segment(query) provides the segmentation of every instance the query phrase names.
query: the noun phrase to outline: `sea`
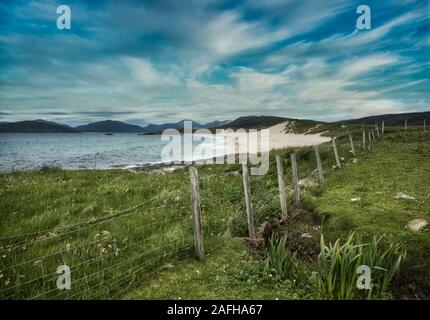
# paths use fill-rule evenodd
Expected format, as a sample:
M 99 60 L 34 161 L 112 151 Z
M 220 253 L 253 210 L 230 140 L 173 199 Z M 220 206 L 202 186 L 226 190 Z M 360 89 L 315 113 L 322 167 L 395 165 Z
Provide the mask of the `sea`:
M 36 170 L 45 166 L 67 169 L 102 169 L 125 168 L 134 168 L 146 165 L 164 162 L 161 156 L 162 150 L 170 141 L 163 141 L 160 135 L 141 135 L 129 133 L 116 133 L 109 135 L 102 133 L 1 133 L 0 138 L 0 172 L 8 172 L 16 170 Z M 213 156 L 223 155 L 224 151 L 214 137 L 207 136 L 194 138 L 193 148 L 200 144 L 207 144 L 206 147 L 213 148 Z M 176 160 L 185 159 L 182 152 Z

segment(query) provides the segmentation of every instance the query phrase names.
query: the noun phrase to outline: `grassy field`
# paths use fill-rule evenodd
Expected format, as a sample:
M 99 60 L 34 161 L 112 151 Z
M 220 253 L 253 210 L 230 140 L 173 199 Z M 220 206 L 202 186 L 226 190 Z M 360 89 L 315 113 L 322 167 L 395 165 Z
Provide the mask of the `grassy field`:
M 188 170 L 183 169 L 167 174 L 141 173 L 116 170 L 103 171 L 95 170 L 68 171 L 48 168 L 32 172 L 16 172 L 0 175 L 0 212 L 2 219 L 0 230 L 0 299 L 7 299 L 192 299 L 321 299 L 326 298 L 317 285 L 315 275 L 321 233 L 330 241 L 345 240 L 351 231 L 359 232 L 364 242 L 375 236 L 385 235 L 381 243 L 401 242 L 407 251 L 407 257 L 384 298 L 429 298 L 430 231 L 428 227 L 416 232 L 405 228 L 408 221 L 419 218 L 430 220 L 430 133 L 413 127 L 406 133 L 397 128 L 387 128 L 386 133 L 371 152 L 361 150 L 361 126 L 323 128 L 340 137 L 336 140 L 343 166 L 342 170 L 331 170 L 335 162 L 329 143 L 319 147 L 327 180 L 324 186 L 310 186 L 302 189 L 302 205 L 298 207 L 291 202 L 289 149 L 271 152 L 269 173 L 263 176 L 251 176 L 251 187 L 257 227 L 267 221 L 278 234 L 289 234 L 288 251 L 296 251 L 306 280 L 299 283 L 286 279 L 279 279 L 264 270 L 265 248 L 249 248 L 242 239 L 247 233 L 242 181 L 239 165 L 199 165 L 199 170 L 206 257 L 203 262 L 196 260 L 193 251 L 193 238 L 190 205 Z M 274 154 L 284 157 L 289 213 L 295 218 L 277 227 L 276 222 L 280 215 Z M 317 166 L 312 148 L 297 149 L 299 177 L 306 180 Z M 63 264 L 70 266 L 72 273 L 72 289 L 61 291 L 56 288 L 57 267 Z M 345 133 L 348 128 L 353 133 L 358 161 L 353 163 Z M 397 191 L 413 196 L 416 200 L 396 200 Z M 133 211 L 120 212 L 138 205 Z M 111 219 L 103 220 L 107 215 L 112 215 Z M 352 198 L 361 198 L 353 203 Z

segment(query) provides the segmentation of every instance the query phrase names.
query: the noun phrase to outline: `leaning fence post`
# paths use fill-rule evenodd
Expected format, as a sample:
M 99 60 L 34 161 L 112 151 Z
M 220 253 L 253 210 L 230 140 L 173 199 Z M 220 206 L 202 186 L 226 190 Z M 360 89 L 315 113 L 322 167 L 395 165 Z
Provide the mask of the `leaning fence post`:
M 405 119 L 404 128 L 405 131 L 407 131 L 407 126 L 408 124 L 407 119 Z
M 287 211 L 287 207 L 285 189 L 284 180 L 283 165 L 281 157 L 278 154 L 276 157 L 277 170 L 278 180 L 279 193 L 282 215 L 283 217 L 287 217 L 288 212 Z
M 362 132 L 363 147 L 363 151 L 366 151 L 366 134 L 364 129 Z
M 356 157 L 355 149 L 351 133 L 349 131 L 348 133 L 350 144 L 351 149 L 353 157 Z
M 385 132 L 385 125 L 383 120 L 382 122 L 382 130 L 381 131 L 383 132 L 381 132 L 383 136 Z
M 333 137 L 331 138 L 332 142 L 333 151 L 335 156 L 336 162 L 338 169 L 341 169 L 341 165 L 337 149 L 335 141 Z
M 191 198 L 192 206 L 192 213 L 194 234 L 195 244 L 195 252 L 198 258 L 201 260 L 204 258 L 204 254 L 203 235 L 201 219 L 201 207 L 199 190 L 198 173 L 196 168 L 192 166 L 189 167 L 190 183 Z
M 320 156 L 318 146 L 315 146 L 315 152 L 317 164 L 317 168 L 318 176 L 320 184 L 321 185 L 325 184 L 324 183 L 324 181 L 323 170 Z
M 372 129 L 371 132 L 373 140 L 373 143 L 376 143 L 375 132 L 374 134 L 374 129 Z
M 246 163 L 243 163 L 242 166 L 243 176 L 243 180 L 245 199 L 246 205 L 247 219 L 248 225 L 249 235 L 250 239 L 255 237 L 255 231 L 254 220 L 252 203 L 250 186 L 249 173 L 248 167 Z
M 298 205 L 300 204 L 300 193 L 298 177 L 297 162 L 295 153 L 291 153 L 290 157 L 291 157 L 292 178 L 293 187 L 294 191 L 294 200 L 297 206 Z

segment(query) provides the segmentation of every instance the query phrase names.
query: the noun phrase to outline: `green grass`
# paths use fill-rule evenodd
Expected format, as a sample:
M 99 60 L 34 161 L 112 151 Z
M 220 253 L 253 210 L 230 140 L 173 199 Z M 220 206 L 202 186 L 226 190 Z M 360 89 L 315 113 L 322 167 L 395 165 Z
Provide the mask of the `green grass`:
M 45 168 L 38 171 L 0 174 L 0 212 L 2 219 L 0 227 L 0 299 L 54 298 L 93 299 L 121 298 L 144 299 L 207 299 L 247 298 L 260 299 L 312 299 L 325 297 L 312 281 L 303 286 L 295 286 L 290 281 L 275 279 L 264 272 L 264 252 L 249 252 L 243 244 L 233 238 L 247 236 L 242 177 L 232 173 L 240 169 L 240 165 L 204 165 L 199 168 L 203 229 L 207 256 L 202 263 L 194 257 L 188 174 L 187 168 L 168 174 L 139 173 L 117 170 L 85 170 L 69 171 Z M 383 235 L 382 245 L 388 246 L 392 242 L 403 242 L 408 254 L 405 263 L 389 290 L 393 297 L 420 298 L 429 297 L 430 269 L 430 236 L 429 227 L 417 232 L 404 228 L 408 221 L 418 218 L 430 219 L 429 183 L 430 179 L 430 134 L 413 128 L 406 133 L 397 128 L 386 128 L 386 134 L 371 153 L 361 150 L 361 126 L 329 126 L 317 130 L 329 129 L 329 134 L 342 135 L 336 141 L 344 168 L 333 171 L 334 159 L 330 143 L 319 146 L 325 171 L 326 185 L 302 190 L 302 208 L 295 208 L 291 201 L 289 149 L 277 150 L 271 153 L 269 174 L 262 176 L 251 176 L 251 187 L 256 224 L 275 221 L 280 215 L 274 154 L 284 157 L 289 212 L 301 212 L 299 218 L 283 227 L 291 236 L 291 247 L 311 272 L 315 269 L 314 244 L 318 243 L 321 230 L 328 241 L 345 240 L 351 231 L 359 232 L 364 241 Z M 313 148 L 297 149 L 300 180 L 308 177 L 316 167 Z M 56 288 L 56 267 L 63 263 L 72 268 L 72 290 L 59 292 Z M 108 214 L 134 206 L 145 201 L 149 201 L 129 214 L 98 224 L 85 224 Z M 353 133 L 358 161 L 353 164 L 346 135 L 346 129 Z M 63 233 L 53 234 L 41 231 L 60 228 L 74 223 L 84 223 L 73 229 L 63 229 Z M 398 191 L 416 197 L 417 201 L 393 199 Z M 308 232 L 313 238 L 303 245 L 300 234 Z M 3 239 L 20 234 L 24 236 Z M 361 201 L 351 202 L 353 197 Z

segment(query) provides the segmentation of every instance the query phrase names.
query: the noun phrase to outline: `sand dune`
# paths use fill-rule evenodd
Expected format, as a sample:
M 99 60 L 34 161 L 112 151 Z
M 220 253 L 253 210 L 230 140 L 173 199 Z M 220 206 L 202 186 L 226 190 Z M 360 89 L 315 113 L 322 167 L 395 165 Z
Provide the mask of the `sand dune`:
M 271 127 L 269 129 L 270 142 L 269 140 L 270 149 L 274 149 L 292 147 L 298 147 L 311 146 L 321 144 L 330 141 L 329 137 L 322 136 L 319 134 L 299 134 L 285 133 L 285 128 L 288 124 L 288 121 Z

